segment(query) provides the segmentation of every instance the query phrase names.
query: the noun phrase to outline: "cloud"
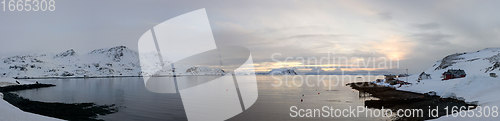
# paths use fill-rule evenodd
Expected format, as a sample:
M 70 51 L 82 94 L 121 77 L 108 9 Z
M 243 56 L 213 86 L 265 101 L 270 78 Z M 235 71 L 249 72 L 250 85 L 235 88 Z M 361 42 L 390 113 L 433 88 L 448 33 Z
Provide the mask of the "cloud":
M 323 38 L 330 39 L 335 38 L 335 39 L 344 35 L 327 34 L 303 34 L 301 35 L 295 35 L 284 38 L 280 38 L 276 40 L 280 40 L 297 39 L 325 39 Z
M 422 24 L 413 24 L 413 26 L 422 30 L 429 30 L 438 29 L 441 25 L 437 23 L 426 23 Z
M 434 62 L 451 53 L 467 51 L 473 51 L 500 44 L 500 23 L 500 16 L 493 16 L 496 11 L 500 10 L 497 6 L 500 1 L 484 2 L 474 2 L 470 1 L 462 2 L 428 1 L 358 1 L 354 0 L 346 1 L 266 1 L 262 0 L 240 1 L 163 1 L 120 1 L 120 6 L 112 6 L 118 1 L 112 0 L 97 4 L 93 1 L 59 1 L 57 11 L 40 13 L 36 12 L 19 12 L 14 14 L 7 12 L 1 12 L 0 31 L 2 38 L 0 46 L 0 56 L 53 52 L 60 52 L 72 48 L 80 52 L 85 52 L 93 49 L 125 45 L 132 49 L 136 49 L 138 37 L 158 23 L 188 12 L 202 8 L 206 8 L 214 36 L 218 46 L 242 46 L 251 50 L 254 62 L 271 67 L 271 54 L 280 53 L 275 59 L 283 60 L 287 57 L 322 57 L 328 52 L 335 52 L 335 57 L 400 57 L 402 66 L 411 70 L 424 70 Z
M 420 33 L 412 35 L 410 36 L 416 40 L 414 41 L 419 41 L 424 43 L 425 44 L 445 44 L 449 43 L 448 40 L 453 38 L 454 36 L 446 34 L 443 34 L 439 32 L 435 33 Z
M 376 52 L 384 54 L 389 59 L 396 59 L 401 60 L 408 59 L 408 55 L 409 57 L 412 52 L 412 48 L 416 47 L 414 46 L 417 44 L 413 41 L 408 40 L 406 37 L 394 35 L 387 38 L 380 42 L 372 42 L 371 44 L 376 51 Z
M 392 12 L 381 12 L 377 14 L 381 19 L 386 20 L 390 20 L 394 17 L 393 16 Z
M 330 27 L 326 26 L 308 25 L 304 26 L 293 26 L 275 27 L 266 27 L 261 30 L 255 30 L 256 34 L 268 34 L 284 32 L 295 31 L 301 31 L 306 30 L 311 31 L 309 30 L 323 31 L 327 31 L 331 29 Z

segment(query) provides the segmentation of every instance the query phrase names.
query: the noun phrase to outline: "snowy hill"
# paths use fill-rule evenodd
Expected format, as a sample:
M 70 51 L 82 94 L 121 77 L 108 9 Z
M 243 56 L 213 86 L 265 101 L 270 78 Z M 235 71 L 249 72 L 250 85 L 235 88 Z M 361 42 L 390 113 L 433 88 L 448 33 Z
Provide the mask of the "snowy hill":
M 98 49 L 92 51 L 88 53 L 82 54 L 76 52 L 72 49 L 56 54 L 47 54 L 21 55 L 2 58 L 0 62 L 0 77 L 7 77 L 30 78 L 59 77 L 96 77 L 119 76 L 153 76 L 153 72 L 141 71 L 148 68 L 160 68 L 160 63 L 149 63 L 155 61 L 148 61 L 148 57 L 155 58 L 152 57 L 159 56 L 152 53 L 141 53 L 141 55 L 135 51 L 131 50 L 124 46 L 117 46 L 117 47 Z M 189 65 L 176 65 L 177 74 L 182 75 L 221 75 L 225 74 L 223 70 L 216 68 L 214 69 L 206 67 L 197 67 Z M 172 70 L 161 70 L 167 72 Z M 140 57 L 142 61 L 138 61 Z M 145 66 L 142 69 L 141 66 Z
M 267 74 L 272 75 L 297 75 L 297 74 L 294 69 L 282 68 L 278 68 L 280 69 L 274 69 L 272 70 Z
M 466 71 L 468 77 L 489 77 L 489 73 L 495 73 L 500 74 L 500 48 L 489 48 L 481 50 L 475 52 L 471 52 L 459 53 L 449 55 L 438 61 L 430 68 L 424 72 L 431 75 L 432 79 L 441 79 L 442 73 L 447 71 L 450 69 L 461 69 Z M 418 75 L 414 75 L 413 78 L 418 78 Z
M 417 80 L 419 75 L 415 74 L 409 77 L 409 81 L 413 85 L 403 86 L 397 89 L 401 90 L 412 91 L 414 92 L 425 93 L 432 91 L 436 92 L 436 94 L 442 97 L 450 97 L 463 100 L 467 102 L 475 102 L 481 106 L 488 106 L 492 109 L 492 106 L 500 106 L 500 97 L 496 96 L 500 93 L 500 77 L 490 77 L 490 73 L 500 74 L 500 67 L 499 63 L 500 59 L 500 48 L 488 48 L 479 51 L 453 54 L 445 57 L 441 60 L 437 62 L 431 67 L 424 72 L 431 75 L 431 79 Z M 466 77 L 447 80 L 442 80 L 442 73 L 450 69 L 461 69 L 465 71 L 467 75 Z M 469 117 L 465 118 L 461 117 L 445 117 L 439 118 L 436 120 L 496 120 L 500 120 L 499 117 L 486 117 Z M 405 78 L 400 79 L 405 81 Z

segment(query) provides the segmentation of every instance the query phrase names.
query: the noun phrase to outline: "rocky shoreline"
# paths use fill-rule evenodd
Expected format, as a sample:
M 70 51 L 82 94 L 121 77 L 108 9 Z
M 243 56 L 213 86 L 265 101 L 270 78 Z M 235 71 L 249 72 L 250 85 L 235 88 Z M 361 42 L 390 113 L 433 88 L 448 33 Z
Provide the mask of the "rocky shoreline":
M 466 107 L 471 106 L 475 108 L 478 105 L 465 102 L 464 101 L 450 98 L 442 98 L 439 96 L 426 94 L 422 94 L 413 92 L 403 91 L 388 87 L 376 85 L 369 82 L 360 82 L 356 83 L 351 83 L 347 84 L 352 88 L 357 90 L 361 93 L 366 93 L 370 94 L 370 96 L 378 98 L 379 100 L 365 100 L 365 106 L 372 108 L 381 109 L 382 107 L 385 109 L 390 109 L 394 111 L 401 109 L 405 110 L 408 109 L 422 109 L 423 113 L 422 117 L 393 117 L 398 121 L 419 121 L 433 119 L 443 116 L 451 114 L 453 105 L 459 107 L 464 106 Z M 433 109 L 438 109 L 437 117 L 431 116 L 430 117 L 429 112 Z M 449 107 L 447 111 L 446 107 Z
M 101 120 L 96 118 L 100 115 L 105 115 L 115 113 L 119 110 L 115 105 L 97 105 L 93 103 L 53 103 L 37 101 L 33 101 L 19 96 L 15 94 L 9 92 L 14 91 L 42 88 L 50 87 L 56 85 L 46 84 L 28 84 L 26 85 L 13 85 L 4 87 L 0 87 L 0 92 L 4 93 L 3 99 L 22 110 L 28 112 L 42 115 L 61 119 L 68 120 Z
M 145 77 L 143 76 L 91 76 L 87 77 L 79 76 L 66 76 L 68 77 L 62 76 L 58 76 L 56 77 L 14 77 L 14 79 L 66 79 L 81 78 L 113 78 L 128 77 Z

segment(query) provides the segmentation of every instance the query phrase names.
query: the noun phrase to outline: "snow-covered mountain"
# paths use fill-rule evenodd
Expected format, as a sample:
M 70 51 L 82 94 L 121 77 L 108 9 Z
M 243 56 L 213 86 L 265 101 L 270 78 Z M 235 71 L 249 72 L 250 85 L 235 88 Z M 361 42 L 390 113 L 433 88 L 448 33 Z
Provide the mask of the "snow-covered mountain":
M 117 47 L 98 49 L 92 51 L 88 53 L 80 54 L 71 49 L 61 53 L 53 54 L 45 54 L 23 55 L 1 58 L 0 67 L 0 77 L 7 77 L 29 78 L 48 77 L 93 77 L 116 76 L 154 76 L 152 72 L 146 72 L 141 70 L 147 70 L 147 68 L 161 68 L 160 63 L 151 63 L 153 58 L 159 56 L 152 53 L 141 53 L 141 56 L 135 51 L 123 46 L 117 46 Z M 223 70 L 218 68 L 210 68 L 201 66 L 199 67 L 188 65 L 176 65 L 176 74 L 183 75 L 221 75 L 225 74 Z M 173 71 L 171 70 L 161 70 L 165 72 Z M 140 65 L 144 66 L 142 69 Z M 169 64 L 168 60 L 166 63 Z
M 478 76 L 489 76 L 489 73 L 500 73 L 500 48 L 488 48 L 474 52 L 457 53 L 449 55 L 445 57 L 441 60 L 436 62 L 432 67 L 425 71 L 427 73 L 431 73 L 432 78 L 440 78 L 441 74 L 449 69 L 461 69 L 466 71 L 467 75 Z
M 273 69 L 267 74 L 272 75 L 297 75 L 297 74 L 294 69 L 284 68 L 280 68 L 276 69 Z

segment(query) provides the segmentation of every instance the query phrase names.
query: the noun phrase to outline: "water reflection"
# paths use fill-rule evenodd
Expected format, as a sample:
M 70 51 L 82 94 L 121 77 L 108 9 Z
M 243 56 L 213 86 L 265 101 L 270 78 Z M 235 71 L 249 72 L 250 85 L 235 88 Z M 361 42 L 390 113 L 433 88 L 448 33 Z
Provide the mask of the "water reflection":
M 187 120 L 186 111 L 189 108 L 196 109 L 213 106 L 241 105 L 238 103 L 232 104 L 196 105 L 196 103 L 185 105 L 186 102 L 198 100 L 203 96 L 191 97 L 183 97 L 181 102 L 181 95 L 175 93 L 171 94 L 152 93 L 145 88 L 143 80 L 140 78 L 128 77 L 130 78 L 102 78 L 80 79 L 51 79 L 29 80 L 26 81 L 38 81 L 42 83 L 49 83 L 58 85 L 54 87 L 20 91 L 16 93 L 24 97 L 34 100 L 54 102 L 66 102 L 70 103 L 85 102 L 95 102 L 98 104 L 115 104 L 118 106 L 123 106 L 118 113 L 99 117 L 106 120 Z M 290 106 L 296 106 L 299 108 L 320 108 L 323 106 L 328 106 L 340 109 L 347 109 L 351 106 L 364 106 L 364 100 L 371 98 L 360 98 L 361 93 L 341 84 L 331 88 L 327 86 L 321 86 L 309 87 L 305 85 L 297 87 L 295 86 L 270 86 L 279 82 L 270 76 L 257 76 L 258 98 L 256 102 L 244 112 L 229 119 L 230 120 L 388 120 L 388 118 L 368 118 L 364 117 L 352 118 L 336 117 L 294 118 L 290 117 Z M 210 77 L 204 76 L 184 76 L 178 80 L 179 86 L 202 83 Z M 203 92 L 204 90 L 191 91 L 185 93 L 194 93 L 206 95 L 212 93 L 227 93 L 232 96 L 223 96 L 217 98 L 231 98 L 235 97 L 232 89 L 226 88 L 215 89 L 221 92 Z M 285 76 L 275 76 L 275 78 L 285 79 Z M 287 81 L 298 83 L 299 80 L 289 80 Z M 225 85 L 222 83 L 213 83 L 216 85 Z M 198 115 L 204 115 L 200 111 Z M 246 85 L 241 82 L 240 86 Z

